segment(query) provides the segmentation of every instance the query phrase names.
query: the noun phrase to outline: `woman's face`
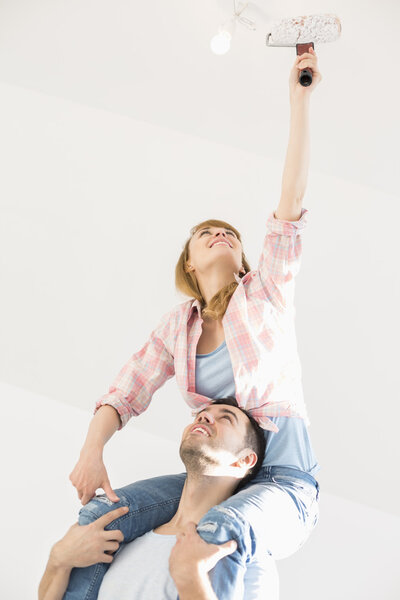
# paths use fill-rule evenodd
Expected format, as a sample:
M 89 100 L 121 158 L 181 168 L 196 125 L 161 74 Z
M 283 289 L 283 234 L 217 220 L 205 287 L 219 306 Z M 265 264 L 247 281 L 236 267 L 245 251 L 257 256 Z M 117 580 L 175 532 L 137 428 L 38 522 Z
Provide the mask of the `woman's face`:
M 233 230 L 222 227 L 209 226 L 200 228 L 192 237 L 189 244 L 189 253 L 188 268 L 196 273 L 207 273 L 208 268 L 215 265 L 216 260 L 226 269 L 230 269 L 237 274 L 241 271 L 244 272 L 242 265 L 242 245 Z

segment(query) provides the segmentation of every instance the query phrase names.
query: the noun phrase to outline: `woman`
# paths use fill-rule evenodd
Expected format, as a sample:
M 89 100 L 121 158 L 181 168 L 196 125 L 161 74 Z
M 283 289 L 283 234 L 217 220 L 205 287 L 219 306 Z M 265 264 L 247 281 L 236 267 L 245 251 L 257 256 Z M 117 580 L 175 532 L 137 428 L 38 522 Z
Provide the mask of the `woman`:
M 310 95 L 321 79 L 314 50 L 297 57 L 289 78 L 291 113 L 290 137 L 282 183 L 282 193 L 278 209 L 269 217 L 264 245 L 257 270 L 251 271 L 243 251 L 239 232 L 228 223 L 213 220 L 204 222 L 193 228 L 176 267 L 176 285 L 192 299 L 179 305 L 165 315 L 144 346 L 122 369 L 109 391 L 98 403 L 79 461 L 70 476 L 84 507 L 80 512 L 80 523 L 85 524 L 118 506 L 117 502 L 130 507 L 129 513 L 113 523 L 113 528 L 122 530 L 127 542 L 171 519 L 177 507 L 186 474 L 168 476 L 137 482 L 113 492 L 102 459 L 103 446 L 115 431 L 146 409 L 155 391 L 174 374 L 183 397 L 196 414 L 213 399 L 234 396 L 241 407 L 248 409 L 264 428 L 267 444 L 262 468 L 256 477 L 220 506 L 214 507 L 198 524 L 197 531 L 206 542 L 219 544 L 235 538 L 238 546 L 236 551 L 219 562 L 210 575 L 214 590 L 219 600 L 240 597 L 243 574 L 256 546 L 278 558 L 290 555 L 302 545 L 316 524 L 318 516 L 318 485 L 313 476 L 319 468 L 312 451 L 307 429 L 307 417 L 302 394 L 301 375 L 294 326 L 294 278 L 299 268 L 301 248 L 301 230 L 305 227 L 306 210 L 300 207 L 306 185 L 309 157 L 309 135 L 308 116 Z M 66 598 L 95 598 L 107 565 L 102 563 L 85 569 L 73 569 Z M 298 71 L 307 67 L 313 71 L 313 84 L 305 88 L 298 83 Z M 91 499 L 99 486 L 105 491 L 105 495 Z

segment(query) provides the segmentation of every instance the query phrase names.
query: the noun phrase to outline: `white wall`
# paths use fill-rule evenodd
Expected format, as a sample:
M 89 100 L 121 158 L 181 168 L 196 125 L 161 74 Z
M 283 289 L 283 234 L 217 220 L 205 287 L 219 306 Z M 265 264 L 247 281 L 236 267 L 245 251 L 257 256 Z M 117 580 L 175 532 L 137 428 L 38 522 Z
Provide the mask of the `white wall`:
M 400 518 L 384 512 L 326 493 L 322 492 L 320 503 L 320 520 L 310 539 L 295 555 L 277 563 L 280 580 L 281 600 L 321 600 L 398 600 L 400 589 L 400 577 L 398 567 L 398 542 L 400 534 Z
M 89 412 L 6 384 L 0 384 L 0 401 L 4 426 L 0 442 L 0 451 L 2 458 L 2 477 L 0 481 L 0 491 L 2 518 L 2 543 L 0 547 L 1 580 L 0 596 L 11 600 L 33 600 L 52 544 L 63 535 L 69 526 L 76 521 L 80 504 L 68 476 L 79 453 L 81 440 L 91 416 Z M 397 564 L 400 520 L 393 516 L 322 492 L 320 522 L 309 541 L 296 555 L 278 563 L 281 591 L 280 600 L 335 600 L 339 598 L 345 600 L 398 600 L 399 580 Z M 178 456 L 179 441 L 175 443 L 141 431 L 131 422 L 106 446 L 105 459 L 113 487 L 117 488 L 137 479 L 185 470 Z
M 12 600 L 27 600 L 35 598 L 39 581 L 45 566 L 51 545 L 76 521 L 80 504 L 76 492 L 68 478 L 78 458 L 82 440 L 91 417 L 89 412 L 60 402 L 7 385 L 0 384 L 0 402 L 2 409 L 2 422 L 7 424 L 1 437 L 2 475 L 1 483 L 2 541 L 0 552 L 1 575 L 0 596 Z M 115 489 L 139 479 L 184 470 L 178 454 L 178 445 L 136 429 L 129 424 L 106 448 L 104 455 L 112 485 Z
M 96 399 L 103 394 L 128 357 L 140 348 L 159 319 L 175 303 L 184 300 L 174 290 L 174 265 L 191 226 L 210 215 L 230 221 L 242 231 L 245 251 L 254 269 L 258 262 L 267 216 L 279 202 L 284 155 L 274 160 L 163 128 L 12 86 L 0 85 L 0 158 L 2 169 L 0 180 L 0 265 L 2 290 L 0 296 L 0 380 L 91 411 Z M 325 175 L 311 169 L 304 205 L 311 210 L 308 229 L 304 236 L 304 258 L 297 285 L 297 328 L 305 394 L 312 422 L 311 435 L 321 465 L 320 482 L 328 492 L 399 515 L 400 484 L 391 477 L 396 468 L 397 423 L 400 418 L 398 352 L 400 291 L 397 224 L 400 213 L 400 201 L 377 190 Z M 175 440 L 189 413 L 172 380 L 156 394 L 149 410 L 139 418 L 138 427 Z M 167 433 L 164 426 L 172 406 L 175 414 Z M 312 143 L 311 158 L 323 150 Z M 311 119 L 312 130 L 319 125 Z

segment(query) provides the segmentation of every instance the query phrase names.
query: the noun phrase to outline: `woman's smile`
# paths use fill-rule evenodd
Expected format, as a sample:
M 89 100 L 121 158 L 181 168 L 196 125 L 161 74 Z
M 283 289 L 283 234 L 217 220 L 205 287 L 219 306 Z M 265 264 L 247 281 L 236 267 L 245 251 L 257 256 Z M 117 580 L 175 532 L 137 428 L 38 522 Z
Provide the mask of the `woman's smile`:
M 217 240 L 211 244 L 210 248 L 215 246 L 218 245 L 225 245 L 231 248 L 233 248 L 232 247 L 227 240 Z

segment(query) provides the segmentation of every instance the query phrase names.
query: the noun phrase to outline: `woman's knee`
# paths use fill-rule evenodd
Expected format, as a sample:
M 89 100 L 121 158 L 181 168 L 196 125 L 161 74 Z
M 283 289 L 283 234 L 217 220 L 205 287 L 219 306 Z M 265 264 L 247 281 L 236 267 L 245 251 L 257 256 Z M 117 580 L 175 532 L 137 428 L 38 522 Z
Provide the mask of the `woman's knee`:
M 80 509 L 78 519 L 79 525 L 86 525 L 91 523 L 111 511 L 124 506 L 129 506 L 129 502 L 122 493 L 117 493 L 120 500 L 119 502 L 111 502 L 105 494 L 96 496 Z M 113 529 L 114 521 L 106 528 Z
M 221 544 L 231 540 L 235 540 L 237 544 L 236 552 L 245 560 L 252 557 L 255 551 L 254 535 L 249 523 L 235 510 L 228 507 L 220 506 L 215 506 L 207 512 L 197 525 L 197 531 L 201 538 L 208 543 Z

